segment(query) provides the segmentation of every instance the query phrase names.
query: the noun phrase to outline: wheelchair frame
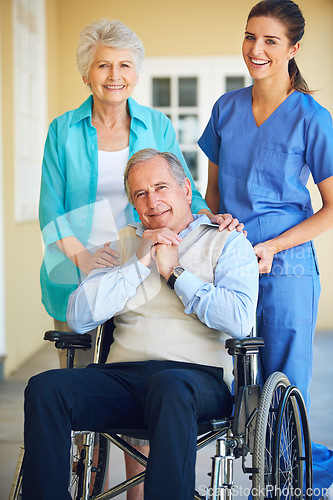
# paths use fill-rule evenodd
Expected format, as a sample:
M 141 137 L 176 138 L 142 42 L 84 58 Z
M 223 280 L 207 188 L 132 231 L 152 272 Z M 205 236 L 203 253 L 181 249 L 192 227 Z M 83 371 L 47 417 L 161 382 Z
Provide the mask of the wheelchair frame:
M 257 356 L 264 343 L 260 337 L 247 337 L 240 340 L 230 338 L 225 343 L 228 353 L 234 358 L 234 416 L 230 418 L 200 422 L 198 426 L 197 452 L 216 440 L 216 453 L 212 460 L 210 484 L 204 496 L 195 491 L 195 500 L 231 500 L 234 482 L 233 471 L 234 460 L 241 457 L 243 473 L 252 475 L 252 496 L 254 500 L 301 499 L 303 495 L 303 476 L 305 480 L 305 500 L 312 500 L 312 456 L 309 426 L 304 402 L 300 391 L 292 385 L 284 374 L 275 372 L 269 377 L 262 391 L 257 382 Z M 78 447 L 78 461 L 72 461 L 70 474 L 77 486 L 70 488 L 72 500 L 108 500 L 117 496 L 134 486 L 144 481 L 145 471 L 103 492 L 108 460 L 109 446 L 112 443 L 143 465 L 147 465 L 147 458 L 118 435 L 147 438 L 147 429 L 141 431 L 118 428 L 107 432 L 96 433 L 88 431 L 72 433 L 72 449 Z M 67 349 L 67 367 L 73 367 L 75 349 L 86 349 L 91 347 L 91 335 L 50 331 L 45 333 L 44 339 L 55 342 L 56 348 Z M 9 500 L 21 500 L 22 457 L 21 453 L 14 478 Z M 100 362 L 104 325 L 97 332 L 94 362 Z M 246 460 L 249 453 L 252 457 L 252 466 L 248 468 Z M 77 439 L 81 443 L 76 446 Z

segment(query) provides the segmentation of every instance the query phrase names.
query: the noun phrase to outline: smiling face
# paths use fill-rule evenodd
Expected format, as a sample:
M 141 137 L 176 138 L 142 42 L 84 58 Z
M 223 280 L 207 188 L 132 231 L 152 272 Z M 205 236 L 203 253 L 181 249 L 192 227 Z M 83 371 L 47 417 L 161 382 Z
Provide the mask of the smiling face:
M 193 220 L 190 206 L 191 204 L 191 185 L 189 179 L 185 179 L 184 186 L 180 186 L 171 174 L 169 168 L 168 164 L 164 158 L 159 157 L 155 157 L 145 161 L 143 161 L 132 167 L 128 176 L 128 183 L 131 196 L 141 221 L 147 229 L 155 229 L 163 227 L 167 227 L 176 233 L 178 233 L 187 227 Z
M 126 101 L 133 91 L 138 79 L 134 58 L 131 50 L 120 50 L 104 46 L 97 46 L 94 52 L 88 75 L 87 77 L 83 77 L 84 83 L 89 84 L 91 87 L 95 102 L 97 100 L 101 103 L 117 103 Z
M 285 33 L 285 29 L 282 23 L 271 17 L 254 17 L 249 20 L 246 29 L 242 49 L 243 57 L 250 74 L 254 80 L 259 80 L 278 76 L 289 79 L 288 66 L 289 60 L 296 55 L 299 48 L 299 44 L 291 45 Z

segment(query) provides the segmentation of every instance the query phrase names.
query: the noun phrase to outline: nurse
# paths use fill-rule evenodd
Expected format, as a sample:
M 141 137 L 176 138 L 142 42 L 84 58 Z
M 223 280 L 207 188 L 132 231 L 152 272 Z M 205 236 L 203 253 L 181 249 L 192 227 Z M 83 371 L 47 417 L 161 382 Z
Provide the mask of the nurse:
M 282 371 L 301 389 L 309 412 L 309 386 L 312 374 L 312 344 L 316 321 L 320 289 L 318 265 L 312 239 L 333 227 L 333 135 L 331 114 L 316 102 L 301 75 L 295 60 L 304 31 L 305 22 L 299 7 L 290 0 L 264 0 L 254 6 L 248 16 L 242 50 L 244 59 L 254 84 L 249 87 L 223 94 L 214 105 L 209 123 L 198 143 L 210 161 L 206 200 L 213 213 L 230 212 L 243 222 L 256 252 L 261 273 L 257 323 L 257 334 L 265 339 L 265 348 L 262 354 L 262 366 L 264 380 L 274 371 Z M 314 472 L 314 487 L 321 491 L 333 483 L 333 453 L 325 447 L 313 444 Z M 306 185 L 311 173 L 321 195 L 322 207 L 314 214 Z

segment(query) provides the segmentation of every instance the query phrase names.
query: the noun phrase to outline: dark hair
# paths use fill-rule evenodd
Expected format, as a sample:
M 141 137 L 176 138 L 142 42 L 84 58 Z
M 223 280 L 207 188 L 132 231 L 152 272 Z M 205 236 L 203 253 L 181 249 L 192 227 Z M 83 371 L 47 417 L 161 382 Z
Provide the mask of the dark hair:
M 304 34 L 305 24 L 305 20 L 298 5 L 291 0 L 262 0 L 252 8 L 248 16 L 247 24 L 251 18 L 264 16 L 276 19 L 284 25 L 286 30 L 286 35 L 289 40 L 291 45 L 294 45 L 301 40 Z M 307 94 L 311 93 L 306 82 L 302 76 L 294 58 L 289 61 L 288 69 L 290 78 L 290 87 L 287 91 L 297 90 L 303 93 Z

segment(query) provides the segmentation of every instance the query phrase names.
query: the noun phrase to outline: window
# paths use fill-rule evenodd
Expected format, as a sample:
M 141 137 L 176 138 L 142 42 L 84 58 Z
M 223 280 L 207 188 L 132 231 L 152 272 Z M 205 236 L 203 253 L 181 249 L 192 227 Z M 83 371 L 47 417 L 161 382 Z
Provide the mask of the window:
M 204 194 L 207 183 L 207 159 L 197 146 L 197 141 L 208 122 L 213 104 L 222 93 L 249 85 L 251 81 L 244 63 L 241 57 L 162 57 L 160 58 L 147 58 L 144 71 L 136 88 L 134 96 L 140 103 L 158 109 L 166 114 L 171 120 L 176 131 L 178 141 L 188 166 L 199 190 Z
M 38 215 L 38 205 L 41 167 L 46 124 L 46 74 L 45 51 L 45 17 L 44 0 L 13 0 L 14 64 L 14 116 L 15 130 L 14 134 L 15 162 L 15 221 L 20 222 L 36 219 Z
M 188 166 L 194 179 L 198 180 L 198 171 L 197 150 L 196 143 L 199 131 L 198 122 L 198 79 L 196 76 L 190 77 L 179 77 L 176 75 L 168 78 L 162 77 L 152 77 L 152 103 L 153 107 L 163 111 L 172 121 L 177 132 L 177 138 Z
M 245 77 L 243 76 L 227 76 L 225 79 L 225 87 L 227 92 L 232 90 L 236 90 L 244 87 L 245 85 Z

